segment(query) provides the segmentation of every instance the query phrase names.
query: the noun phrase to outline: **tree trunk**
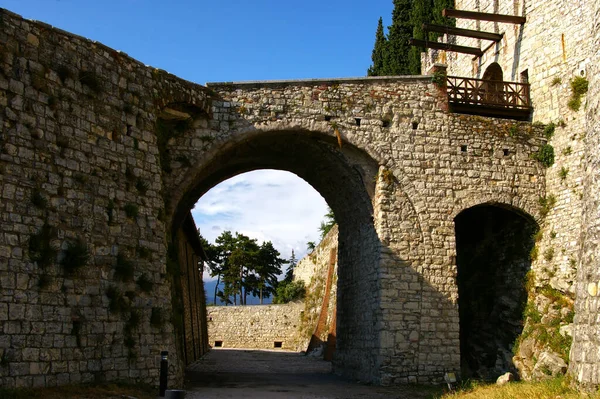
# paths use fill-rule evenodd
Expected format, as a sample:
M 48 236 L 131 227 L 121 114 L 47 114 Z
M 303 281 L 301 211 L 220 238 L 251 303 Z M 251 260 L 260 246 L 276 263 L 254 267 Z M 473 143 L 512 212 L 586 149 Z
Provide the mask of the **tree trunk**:
M 261 306 L 263 303 L 263 290 L 262 285 L 261 285 L 259 293 L 260 301 Z
M 216 307 L 217 301 L 217 297 L 218 287 L 220 283 L 220 273 L 218 276 L 217 283 L 215 287 L 214 296 L 214 301 L 213 303 Z

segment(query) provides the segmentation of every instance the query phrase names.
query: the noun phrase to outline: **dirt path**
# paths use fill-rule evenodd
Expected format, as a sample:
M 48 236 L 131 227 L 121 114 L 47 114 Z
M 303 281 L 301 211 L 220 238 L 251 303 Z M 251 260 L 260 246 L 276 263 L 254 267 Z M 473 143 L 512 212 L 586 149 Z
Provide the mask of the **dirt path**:
M 284 398 L 320 399 L 331 398 L 356 399 L 360 398 L 369 399 L 389 398 L 406 399 L 428 399 L 435 390 L 428 387 L 407 386 L 403 387 L 374 387 L 347 381 L 331 373 L 331 363 L 317 358 L 308 357 L 298 353 L 277 351 L 239 350 L 218 349 L 210 351 L 206 356 L 189 367 L 186 374 L 186 398 L 192 399 L 253 398 L 275 399 Z

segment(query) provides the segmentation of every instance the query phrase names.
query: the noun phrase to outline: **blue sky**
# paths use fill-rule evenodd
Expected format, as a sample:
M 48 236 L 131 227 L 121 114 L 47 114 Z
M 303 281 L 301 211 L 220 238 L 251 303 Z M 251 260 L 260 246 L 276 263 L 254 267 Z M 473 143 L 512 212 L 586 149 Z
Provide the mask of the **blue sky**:
M 382 15 L 385 25 L 390 25 L 393 0 L 315 0 L 293 1 L 284 0 L 226 1 L 178 0 L 163 1 L 153 0 L 0 0 L 0 5 L 29 19 L 36 19 L 97 41 L 124 52 L 148 65 L 164 69 L 183 78 L 202 84 L 214 81 L 225 81 L 364 76 L 369 65 L 378 18 Z
M 198 83 L 230 81 L 364 76 L 369 65 L 378 19 L 383 16 L 385 26 L 391 23 L 392 0 L 306 0 L 302 1 L 270 0 L 241 1 L 145 0 L 0 0 L 0 5 L 29 19 L 39 20 L 122 51 L 148 65 L 166 70 L 182 78 Z M 196 222 L 205 237 L 211 241 L 224 229 L 241 232 L 262 241 L 270 239 L 285 257 L 289 257 L 293 248 L 299 258 L 306 254 L 306 241 L 318 241 L 318 226 L 326 211 L 326 203 L 306 182 L 289 173 L 273 171 L 257 171 L 237 176 L 215 187 L 200 199 L 193 211 Z

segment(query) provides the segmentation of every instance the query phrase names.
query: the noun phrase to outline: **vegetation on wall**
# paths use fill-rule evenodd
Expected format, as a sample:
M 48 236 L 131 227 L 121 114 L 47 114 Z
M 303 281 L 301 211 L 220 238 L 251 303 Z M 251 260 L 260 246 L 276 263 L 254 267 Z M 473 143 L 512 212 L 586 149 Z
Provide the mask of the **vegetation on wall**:
M 549 144 L 545 144 L 538 150 L 539 151 L 531 156 L 541 163 L 546 167 L 551 167 L 554 163 L 555 157 L 554 150 L 553 146 Z
M 67 247 L 64 251 L 62 261 L 61 259 L 61 264 L 66 275 L 71 276 L 78 270 L 87 264 L 90 254 L 86 243 L 82 239 L 78 238 L 67 242 Z
M 574 111 L 578 111 L 581 106 L 581 100 L 582 96 L 586 94 L 588 90 L 589 86 L 588 80 L 581 76 L 577 76 L 572 79 L 570 83 L 571 89 L 571 97 L 568 103 L 569 108 Z

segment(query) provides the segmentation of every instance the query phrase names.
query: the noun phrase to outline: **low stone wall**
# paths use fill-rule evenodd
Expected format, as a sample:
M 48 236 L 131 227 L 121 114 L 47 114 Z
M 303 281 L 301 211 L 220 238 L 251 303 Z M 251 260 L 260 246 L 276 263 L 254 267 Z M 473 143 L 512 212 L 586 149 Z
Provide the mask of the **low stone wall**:
M 212 347 L 262 349 L 279 349 L 301 351 L 305 343 L 300 339 L 299 330 L 301 318 L 305 305 L 301 302 L 277 305 L 233 306 L 208 307 L 208 325 L 209 343 Z M 280 346 L 275 345 L 280 342 Z M 221 345 L 217 344 L 220 340 Z

